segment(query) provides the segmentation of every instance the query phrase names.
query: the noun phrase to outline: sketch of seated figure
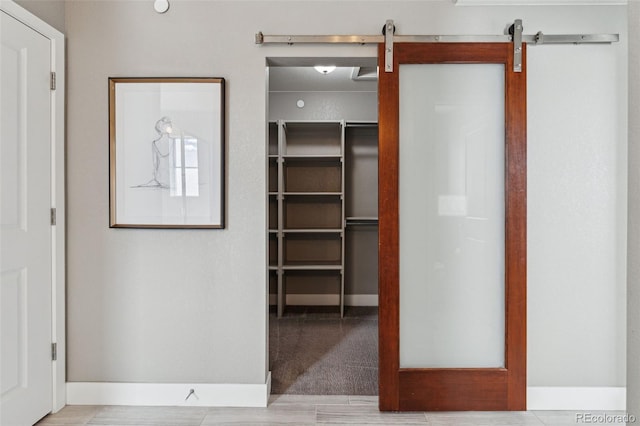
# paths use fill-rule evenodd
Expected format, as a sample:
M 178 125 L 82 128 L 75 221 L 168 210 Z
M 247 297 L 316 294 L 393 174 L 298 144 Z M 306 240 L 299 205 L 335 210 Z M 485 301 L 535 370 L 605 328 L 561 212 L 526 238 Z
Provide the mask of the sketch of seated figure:
M 171 176 L 170 176 L 172 160 L 175 155 L 174 135 L 178 133 L 174 127 L 170 118 L 165 116 L 156 122 L 155 129 L 159 136 L 152 141 L 151 147 L 152 161 L 152 178 L 145 183 L 133 187 L 137 188 L 149 188 L 170 189 L 171 185 Z
M 169 189 L 171 197 L 198 197 L 200 193 L 200 187 L 202 183 L 200 179 L 199 167 L 198 138 L 186 133 L 174 126 L 170 118 L 165 116 L 156 122 L 155 129 L 158 134 L 157 138 L 153 140 L 151 145 L 152 163 L 152 178 L 144 184 L 132 186 L 136 188 Z

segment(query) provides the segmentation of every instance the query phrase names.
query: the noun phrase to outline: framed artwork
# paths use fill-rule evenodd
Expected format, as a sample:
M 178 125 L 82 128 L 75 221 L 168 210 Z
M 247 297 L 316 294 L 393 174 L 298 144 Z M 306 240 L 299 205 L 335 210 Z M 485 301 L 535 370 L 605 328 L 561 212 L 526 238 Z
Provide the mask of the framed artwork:
M 225 136 L 224 127 L 225 83 L 223 78 L 109 78 L 109 94 L 110 228 L 225 228 Z

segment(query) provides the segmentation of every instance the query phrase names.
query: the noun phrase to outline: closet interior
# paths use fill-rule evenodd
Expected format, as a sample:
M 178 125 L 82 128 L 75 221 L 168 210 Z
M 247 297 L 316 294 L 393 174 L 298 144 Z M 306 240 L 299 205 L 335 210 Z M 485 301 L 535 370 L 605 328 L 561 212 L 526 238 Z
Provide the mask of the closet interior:
M 343 317 L 345 305 L 377 305 L 377 239 L 378 231 L 377 168 L 378 142 L 376 90 L 377 82 L 370 78 L 365 85 L 355 77 L 355 68 L 338 68 L 336 76 L 318 74 L 311 68 L 271 69 L 269 106 L 270 112 L 268 147 L 268 249 L 269 292 L 279 318 L 284 315 L 289 305 L 332 305 Z M 329 78 L 347 80 L 335 84 L 346 90 L 316 90 L 330 84 Z M 294 90 L 273 90 L 286 82 L 289 88 L 293 84 Z M 298 78 L 290 76 L 296 71 L 307 77 Z M 328 109 L 327 104 L 333 101 L 334 105 Z

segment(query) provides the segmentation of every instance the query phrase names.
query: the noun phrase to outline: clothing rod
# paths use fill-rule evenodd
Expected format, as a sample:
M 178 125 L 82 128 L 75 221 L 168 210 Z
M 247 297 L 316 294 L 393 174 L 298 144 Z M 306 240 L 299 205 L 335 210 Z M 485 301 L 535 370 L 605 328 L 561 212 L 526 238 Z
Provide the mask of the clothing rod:
M 378 126 L 378 122 L 346 122 L 345 127 L 350 128 L 373 128 Z
M 386 38 L 382 35 L 265 35 L 261 31 L 255 35 L 255 44 L 261 45 L 268 44 L 360 44 L 372 44 L 383 43 Z M 522 42 L 536 45 L 547 44 L 610 44 L 619 41 L 619 34 L 581 34 L 547 35 L 540 32 L 534 35 L 522 35 Z M 393 42 L 442 42 L 446 43 L 485 42 L 502 42 L 507 43 L 512 41 L 512 37 L 507 35 L 393 35 Z
M 378 224 L 378 218 L 372 218 L 360 217 L 362 218 L 355 217 L 351 218 L 347 217 L 345 221 L 345 226 L 377 226 Z

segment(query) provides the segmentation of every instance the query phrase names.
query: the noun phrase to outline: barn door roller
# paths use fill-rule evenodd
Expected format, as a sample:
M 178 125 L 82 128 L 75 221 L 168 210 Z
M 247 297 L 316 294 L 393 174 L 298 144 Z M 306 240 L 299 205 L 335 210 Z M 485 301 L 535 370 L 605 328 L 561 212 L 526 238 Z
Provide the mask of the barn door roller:
M 308 44 L 312 43 L 319 44 L 358 44 L 363 45 L 385 43 L 385 72 L 393 72 L 393 42 L 412 42 L 429 43 L 446 42 L 450 43 L 463 42 L 514 42 L 514 72 L 522 72 L 522 43 L 528 43 L 536 45 L 549 44 L 610 44 L 619 41 L 619 34 L 577 34 L 547 35 L 540 32 L 533 35 L 523 35 L 523 25 L 521 19 L 517 19 L 510 27 L 509 34 L 499 35 L 395 35 L 395 28 L 393 20 L 387 20 L 384 26 L 382 35 L 265 35 L 259 31 L 255 36 L 255 43 L 259 45 L 270 44 Z

